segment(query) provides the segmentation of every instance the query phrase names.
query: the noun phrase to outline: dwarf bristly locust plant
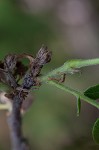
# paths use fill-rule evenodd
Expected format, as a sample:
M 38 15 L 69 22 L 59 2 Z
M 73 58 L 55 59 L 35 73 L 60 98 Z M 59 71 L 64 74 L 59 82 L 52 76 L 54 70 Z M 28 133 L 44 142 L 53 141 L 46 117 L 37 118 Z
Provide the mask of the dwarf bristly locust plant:
M 25 54 L 15 55 L 17 54 L 10 54 L 5 57 L 3 61 L 0 61 L 0 79 L 1 83 L 8 86 L 10 90 L 9 91 L 1 92 L 2 97 L 0 100 L 0 109 L 3 110 L 8 110 L 7 116 L 7 120 L 10 132 L 12 146 L 12 150 L 29 150 L 30 148 L 28 142 L 28 140 L 23 136 L 22 129 L 22 120 L 23 114 L 22 116 L 23 103 L 28 100 L 24 100 L 28 95 L 32 87 L 39 87 L 43 84 L 45 83 L 56 87 L 72 94 L 76 97 L 77 101 L 77 114 L 79 117 L 81 106 L 81 100 L 82 100 L 99 109 L 99 101 L 98 103 L 99 95 L 99 85 L 98 85 L 91 87 L 83 92 L 73 89 L 64 85 L 63 83 L 65 79 L 65 75 L 72 74 L 73 74 L 79 71 L 79 67 L 80 68 L 87 66 L 95 65 L 99 65 L 99 58 L 85 60 L 81 59 L 71 60 L 66 61 L 62 66 L 51 71 L 45 75 L 40 75 L 41 70 L 44 65 L 49 62 L 50 62 L 52 54 L 50 50 L 49 52 L 48 47 L 42 46 L 40 50 L 38 52 L 35 58 L 31 55 Z M 99 118 L 97 118 L 92 131 L 93 138 L 99 145 Z M 28 58 L 29 62 L 28 66 L 25 66 L 22 62 L 23 57 L 24 58 Z

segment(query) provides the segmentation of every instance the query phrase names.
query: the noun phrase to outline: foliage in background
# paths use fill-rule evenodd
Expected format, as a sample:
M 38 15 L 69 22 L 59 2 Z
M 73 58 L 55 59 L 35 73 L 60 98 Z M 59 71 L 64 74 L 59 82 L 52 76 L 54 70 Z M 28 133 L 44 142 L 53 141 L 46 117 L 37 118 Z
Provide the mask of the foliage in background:
M 65 94 L 65 92 L 57 89 L 53 87 L 50 87 L 47 85 L 40 87 L 40 90 L 35 91 L 35 96 L 33 95 L 34 102 L 31 109 L 27 113 L 24 118 L 24 129 L 25 133 L 31 141 L 31 145 L 35 145 L 37 149 L 44 149 L 42 150 L 53 149 L 62 149 L 62 145 L 69 145 L 71 150 L 73 144 L 73 149 L 79 147 L 79 140 L 75 141 L 75 137 L 79 139 L 80 137 L 84 136 L 88 136 L 91 129 L 93 123 L 96 119 L 98 113 L 93 107 L 90 111 L 90 107 L 88 104 L 85 108 L 84 102 L 82 105 L 82 110 L 79 118 L 76 119 L 75 110 L 76 104 L 72 101 L 69 100 L 74 98 L 73 97 Z M 68 47 L 68 43 L 65 47 L 65 51 L 62 45 L 64 41 L 56 41 L 53 38 L 54 34 L 54 30 L 50 26 L 53 22 L 52 18 L 53 18 L 52 14 L 48 16 L 48 14 L 44 14 L 32 15 L 23 13 L 15 4 L 13 5 L 12 1 L 8 0 L 0 0 L 0 36 L 1 34 L 0 43 L 0 58 L 3 58 L 7 54 L 12 52 L 15 53 L 26 52 L 30 53 L 34 55 L 43 42 L 49 46 L 52 40 L 53 47 L 52 45 L 53 56 L 53 60 L 51 64 L 51 70 L 56 66 L 63 63 L 66 59 L 72 57 L 72 58 L 76 57 L 76 53 L 75 55 L 70 52 L 70 50 Z M 83 77 L 78 75 L 70 76 L 66 78 L 66 85 L 70 85 L 83 89 L 88 86 L 95 84 L 92 82 L 97 83 L 98 73 L 99 72 L 94 69 L 88 71 L 89 74 L 83 70 Z M 3 134 L 0 131 L 0 138 L 1 150 L 5 149 L 9 147 L 8 141 L 9 137 L 5 135 L 8 135 L 7 126 L 5 130 L 4 125 L 4 121 L 1 120 L 1 126 L 3 131 L 4 128 Z M 91 120 L 92 116 L 92 112 L 95 112 L 94 119 Z M 0 112 L 1 118 L 4 118 L 4 114 Z M 46 73 L 48 69 L 46 65 L 44 73 Z M 93 81 L 93 71 L 95 71 L 94 78 L 95 80 Z M 60 37 L 60 32 L 56 35 Z M 84 145 L 85 141 L 80 142 Z M 68 55 L 68 51 L 72 54 Z M 83 126 L 83 122 L 85 122 L 85 126 Z M 87 148 L 91 149 L 91 145 Z M 55 29 L 58 28 L 56 24 Z M 88 114 L 87 118 L 85 114 Z M 6 139 L 6 145 L 4 144 Z M 55 94 L 54 99 L 52 98 Z M 61 57 L 59 56 L 61 52 Z M 65 41 L 67 40 L 65 37 Z M 33 144 L 33 140 L 35 141 Z M 2 90 L 2 84 L 1 88 Z M 90 138 L 89 139 L 91 142 Z M 95 147 L 97 146 L 92 146 Z

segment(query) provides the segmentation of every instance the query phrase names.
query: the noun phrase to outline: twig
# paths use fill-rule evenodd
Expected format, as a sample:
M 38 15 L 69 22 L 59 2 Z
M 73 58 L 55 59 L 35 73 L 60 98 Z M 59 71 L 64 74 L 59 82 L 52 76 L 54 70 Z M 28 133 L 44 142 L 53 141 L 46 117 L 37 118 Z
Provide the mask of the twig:
M 22 124 L 21 111 L 20 113 L 22 103 L 24 99 L 23 100 L 22 96 L 19 95 L 22 93 L 18 92 L 17 92 L 15 96 L 14 94 L 12 106 L 12 111 L 8 116 L 8 123 L 10 131 L 12 146 L 12 150 L 29 150 L 29 148 L 28 144 L 23 136 L 22 131 Z
M 48 81 L 48 78 L 58 76 L 56 75 L 60 75 L 64 73 L 68 74 L 72 74 L 79 71 L 78 69 L 83 67 L 88 66 L 99 65 L 99 58 L 94 58 L 96 59 L 91 59 L 85 60 L 81 59 L 69 60 L 60 67 L 57 68 L 51 71 L 45 75 L 41 77 L 40 78 L 41 82 L 45 82 Z
M 79 91 L 77 91 L 69 87 L 57 82 L 53 81 L 49 81 L 46 83 L 56 86 L 58 88 L 63 90 L 69 93 L 70 93 L 75 96 L 80 98 L 84 101 L 90 104 L 99 109 L 99 102 L 98 102 L 87 97 L 81 92 Z
M 87 97 L 82 93 L 75 90 L 69 87 L 63 85 L 58 82 L 55 82 L 54 78 L 57 76 L 58 75 L 60 75 L 64 73 L 67 74 L 72 74 L 79 71 L 78 68 L 81 68 L 87 66 L 95 65 L 99 65 L 99 58 L 95 58 L 95 59 L 84 60 L 80 59 L 74 60 L 70 60 L 65 63 L 60 67 L 56 69 L 53 70 L 45 75 L 41 77 L 40 76 L 40 81 L 43 82 L 54 85 L 55 86 L 72 94 L 76 96 L 76 97 L 80 97 L 83 100 L 89 103 L 99 109 L 99 102 L 97 102 Z M 52 78 L 53 78 L 53 80 L 51 80 Z
M 8 115 L 8 124 L 10 131 L 11 140 L 12 146 L 12 150 L 28 150 L 30 149 L 27 141 L 23 136 L 22 129 L 22 122 L 21 111 L 23 102 L 28 94 L 28 93 L 32 86 L 36 86 L 41 84 L 39 82 L 37 79 L 43 66 L 51 60 L 51 52 L 46 49 L 48 48 L 43 46 L 38 52 L 35 59 L 32 56 L 24 54 L 20 55 L 13 55 L 11 54 L 6 56 L 3 63 L 1 62 L 2 69 L 1 67 L 0 70 L 0 81 L 7 84 L 12 90 L 10 93 L 6 94 L 3 95 L 6 96 L 6 100 L 7 99 L 4 103 L 6 107 L 6 104 L 9 112 Z M 28 72 L 26 68 L 23 64 L 19 62 L 19 59 L 25 58 L 24 57 L 29 59 L 30 62 L 28 70 Z M 23 81 L 20 85 L 17 80 L 18 76 L 19 77 L 23 79 Z M 9 103 L 12 104 L 8 106 L 7 104 L 9 104 L 8 102 L 11 102 Z M 5 109 L 4 105 L 1 109 Z M 10 106 L 10 110 L 9 107 L 9 106 Z M 12 105 L 12 109 L 11 107 Z M 18 65 L 19 64 L 21 65 Z

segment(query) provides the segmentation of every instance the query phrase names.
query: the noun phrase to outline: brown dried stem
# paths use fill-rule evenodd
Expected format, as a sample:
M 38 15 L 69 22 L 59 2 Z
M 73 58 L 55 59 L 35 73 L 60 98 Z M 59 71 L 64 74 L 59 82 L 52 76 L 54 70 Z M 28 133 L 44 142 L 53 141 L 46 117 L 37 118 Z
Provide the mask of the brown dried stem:
M 13 55 L 11 54 L 6 56 L 3 63 L 2 61 L 0 64 L 0 81 L 6 84 L 12 88 L 12 91 L 4 96 L 11 100 L 10 101 L 12 105 L 12 109 L 10 109 L 11 111 L 9 112 L 8 119 L 8 124 L 10 131 L 12 147 L 12 150 L 29 150 L 29 147 L 27 141 L 23 136 L 22 129 L 22 120 L 21 111 L 23 102 L 28 94 L 29 91 L 32 86 L 35 86 L 40 85 L 40 84 L 37 79 L 40 73 L 43 66 L 51 60 L 51 53 L 52 52 L 48 51 L 47 47 L 42 46 L 38 53 L 37 54 L 35 60 L 32 56 L 24 54 L 20 55 Z M 23 58 L 28 58 L 30 62 L 29 67 L 27 72 L 27 67 L 26 67 L 19 61 Z M 17 82 L 20 81 L 16 79 L 19 77 L 19 79 L 23 79 L 23 81 L 21 85 Z

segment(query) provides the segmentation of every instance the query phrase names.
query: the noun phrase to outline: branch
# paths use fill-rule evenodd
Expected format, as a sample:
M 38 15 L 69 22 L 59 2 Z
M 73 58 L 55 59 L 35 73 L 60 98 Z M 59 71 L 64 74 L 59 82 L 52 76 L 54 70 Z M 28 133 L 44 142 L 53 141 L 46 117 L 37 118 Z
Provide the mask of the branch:
M 17 92 L 15 96 L 14 94 L 12 105 L 12 111 L 8 116 L 8 123 L 10 131 L 12 146 L 12 150 L 29 150 L 29 147 L 27 142 L 25 138 L 23 136 L 22 131 L 21 127 L 22 129 L 22 121 L 21 114 L 20 109 L 21 111 L 21 106 L 23 102 L 24 98 L 23 100 L 22 96 L 19 95 L 23 93 Z
M 94 106 L 99 109 L 99 102 L 98 102 L 87 97 L 82 93 L 79 91 L 77 91 L 67 86 L 64 86 L 64 85 L 54 81 L 48 81 L 47 83 L 55 86 L 60 89 L 72 94 L 73 95 L 77 97 L 81 97 L 79 98 L 86 102 Z
M 68 74 L 72 74 L 78 71 L 77 69 L 81 68 L 86 66 L 99 65 L 99 58 L 94 58 L 96 59 L 81 60 L 83 59 L 69 60 L 60 67 L 56 69 L 55 69 L 47 74 L 43 76 L 40 78 L 41 82 L 45 82 L 48 81 L 48 78 L 58 75 L 65 73 Z
M 60 75 L 65 73 L 66 74 L 72 74 L 76 72 L 78 72 L 78 70 L 76 69 L 87 66 L 98 65 L 99 63 L 99 58 L 95 58 L 97 59 L 82 60 L 80 59 L 74 60 L 70 60 L 65 63 L 64 64 L 64 65 L 56 69 L 41 77 L 40 76 L 40 81 L 43 82 L 47 82 L 45 83 L 51 84 L 61 89 L 74 95 L 77 97 L 81 97 L 80 98 L 88 103 L 89 103 L 99 109 L 99 103 L 89 98 L 82 93 L 78 91 L 75 90 L 63 85 L 64 84 L 61 84 L 58 82 L 53 81 L 50 79 L 54 77 L 55 79 L 55 76 Z
M 29 147 L 27 141 L 23 136 L 22 129 L 22 122 L 21 111 L 24 106 L 22 105 L 30 90 L 32 86 L 36 86 L 38 85 L 40 86 L 38 81 L 37 78 L 39 75 L 43 66 L 51 60 L 51 53 L 46 46 L 42 46 L 40 50 L 38 52 L 35 59 L 34 57 L 26 54 L 19 55 L 11 54 L 7 55 L 4 59 L 4 62 L 0 62 L 0 81 L 5 84 L 6 83 L 12 90 L 8 93 L 4 93 L 3 98 L 3 103 L 10 106 L 7 108 L 9 112 L 8 115 L 8 124 L 10 131 L 12 146 L 12 150 L 29 150 Z M 23 58 L 28 58 L 29 60 L 29 66 L 28 68 L 23 65 L 19 60 Z M 5 109 L 5 107 L 1 105 L 1 109 Z M 24 79 L 23 80 L 20 84 L 20 79 Z M 4 99 L 6 96 L 6 101 L 4 101 Z M 11 110 L 10 111 L 9 107 L 11 108 Z M 10 105 L 8 104 L 12 104 Z

